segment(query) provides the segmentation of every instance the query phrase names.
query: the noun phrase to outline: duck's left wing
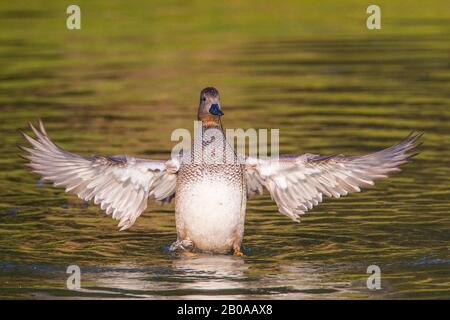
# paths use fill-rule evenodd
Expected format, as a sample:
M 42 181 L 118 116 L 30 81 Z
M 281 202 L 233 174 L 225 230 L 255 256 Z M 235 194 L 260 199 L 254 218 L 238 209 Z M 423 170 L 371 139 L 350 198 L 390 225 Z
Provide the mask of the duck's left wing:
M 143 159 L 124 155 L 108 157 L 96 156 L 86 158 L 76 154 L 68 152 L 60 148 L 50 140 L 41 121 L 38 130 L 30 125 L 36 136 L 36 140 L 23 133 L 26 140 L 31 144 L 33 148 L 19 147 L 30 154 L 23 157 L 29 161 L 28 166 L 36 173 L 40 174 L 45 181 L 51 181 L 56 187 L 65 187 L 66 192 L 74 193 L 80 198 L 86 201 L 92 200 L 115 219 L 120 221 L 118 226 L 123 230 L 129 228 L 146 208 L 148 199 L 152 199 L 162 202 L 168 202 L 174 197 L 177 174 L 179 163 L 177 159 L 172 159 L 168 161 Z
M 251 158 L 246 158 L 245 171 L 248 196 L 262 194 L 264 189 L 268 190 L 272 198 L 276 202 L 280 212 L 299 222 L 299 216 L 321 202 L 323 195 L 338 198 L 349 193 L 360 191 L 360 187 L 373 185 L 375 180 L 385 178 L 392 172 L 400 171 L 399 167 L 415 155 L 410 152 L 417 147 L 421 134 L 411 134 L 401 142 L 389 148 L 373 153 L 365 155 L 346 157 L 342 155 L 326 156 L 307 154 L 299 156 L 288 155 L 282 156 L 277 160 L 266 160 Z

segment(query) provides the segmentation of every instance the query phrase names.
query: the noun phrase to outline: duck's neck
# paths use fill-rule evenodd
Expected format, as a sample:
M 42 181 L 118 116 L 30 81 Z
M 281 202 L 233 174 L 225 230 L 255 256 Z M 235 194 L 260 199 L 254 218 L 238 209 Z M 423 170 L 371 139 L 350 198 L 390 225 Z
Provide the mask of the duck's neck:
M 195 132 L 195 137 L 193 143 L 193 156 L 194 162 L 199 161 L 203 164 L 222 164 L 233 163 L 235 155 L 233 149 L 228 142 L 224 133 L 222 127 L 219 117 L 213 118 L 212 117 L 207 119 L 203 118 L 201 120 L 201 126 L 197 126 Z
M 222 125 L 219 116 L 209 114 L 201 117 L 199 117 L 199 119 L 202 123 L 202 127 L 205 129 L 210 128 L 216 128 L 222 130 Z

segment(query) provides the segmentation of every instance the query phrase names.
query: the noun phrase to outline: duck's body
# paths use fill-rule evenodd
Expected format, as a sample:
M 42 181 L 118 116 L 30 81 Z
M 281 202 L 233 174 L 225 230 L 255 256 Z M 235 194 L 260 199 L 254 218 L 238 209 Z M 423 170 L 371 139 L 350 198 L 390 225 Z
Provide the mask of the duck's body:
M 203 123 L 195 133 L 189 161 L 183 161 L 178 172 L 175 205 L 176 222 L 178 243 L 191 243 L 195 248 L 203 251 L 225 253 L 232 251 L 238 252 L 241 244 L 244 231 L 246 200 L 246 187 L 244 179 L 244 168 L 223 134 L 223 130 L 220 123 L 213 121 Z M 233 160 L 227 162 L 227 158 Z
M 276 159 L 238 158 L 224 136 L 220 119 L 223 114 L 218 91 L 213 88 L 206 88 L 201 92 L 198 116 L 201 126 L 196 130 L 194 142 L 190 151 L 167 161 L 144 159 L 126 156 L 85 158 L 61 149 L 50 140 L 41 121 L 38 130 L 31 126 L 38 139 L 23 135 L 34 148 L 21 148 L 30 154 L 24 157 L 30 161 L 29 166 L 45 180 L 53 182 L 55 186 L 62 186 L 86 201 L 92 200 L 119 222 L 121 230 L 131 227 L 139 216 L 146 208 L 149 199 L 161 202 L 169 202 L 175 197 L 177 241 L 170 247 L 174 250 L 198 250 L 216 253 L 231 253 L 241 255 L 240 248 L 244 232 L 245 213 L 247 198 L 268 191 L 282 213 L 299 223 L 299 216 L 320 203 L 325 196 L 338 198 L 352 192 L 359 192 L 361 186 L 373 185 L 373 180 L 385 178 L 411 157 L 410 151 L 414 149 L 421 135 L 411 135 L 398 144 L 380 151 L 366 155 L 347 157 L 341 155 L 323 156 L 310 154 L 281 156 Z
M 246 196 L 242 166 L 237 165 L 182 165 L 178 173 L 179 181 L 176 188 L 175 210 L 178 241 L 191 241 L 194 247 L 203 251 L 225 253 L 238 250 L 241 244 L 244 231 Z

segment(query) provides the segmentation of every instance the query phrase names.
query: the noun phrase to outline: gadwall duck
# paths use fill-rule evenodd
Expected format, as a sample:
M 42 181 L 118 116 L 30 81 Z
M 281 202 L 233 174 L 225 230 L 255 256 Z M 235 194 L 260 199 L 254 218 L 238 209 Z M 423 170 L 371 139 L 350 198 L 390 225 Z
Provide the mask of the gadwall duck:
M 201 91 L 197 119 L 202 122 L 194 136 L 213 133 L 214 139 L 194 139 L 191 150 L 172 157 L 169 161 L 144 159 L 125 155 L 108 157 L 101 156 L 85 157 L 65 151 L 52 142 L 48 136 L 40 120 L 38 130 L 30 124 L 36 138 L 22 134 L 33 148 L 20 147 L 30 154 L 23 157 L 29 161 L 27 165 L 45 181 L 51 181 L 55 186 L 60 187 L 86 201 L 92 200 L 119 222 L 120 231 L 130 228 L 146 208 L 148 199 L 166 203 L 175 198 L 175 207 L 177 239 L 170 249 L 188 252 L 199 251 L 240 255 L 244 229 L 246 203 L 248 198 L 268 191 L 281 213 L 298 222 L 300 216 L 321 202 L 323 196 L 338 198 L 353 192 L 359 192 L 361 187 L 373 185 L 375 180 L 385 178 L 416 154 L 411 153 L 419 144 L 420 134 L 411 134 L 398 144 L 371 154 L 347 157 L 342 155 L 324 156 L 312 154 L 295 155 L 281 155 L 277 158 L 238 157 L 223 133 L 221 118 L 223 114 L 219 93 L 215 88 L 209 87 Z M 233 161 L 219 163 L 212 155 L 220 152 L 221 156 Z

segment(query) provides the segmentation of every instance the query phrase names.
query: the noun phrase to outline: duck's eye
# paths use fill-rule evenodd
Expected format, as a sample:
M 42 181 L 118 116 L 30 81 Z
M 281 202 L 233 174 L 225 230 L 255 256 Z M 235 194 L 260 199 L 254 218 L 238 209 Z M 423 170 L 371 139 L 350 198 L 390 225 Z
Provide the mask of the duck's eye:
M 206 98 L 204 97 L 203 96 L 202 101 L 206 101 Z

